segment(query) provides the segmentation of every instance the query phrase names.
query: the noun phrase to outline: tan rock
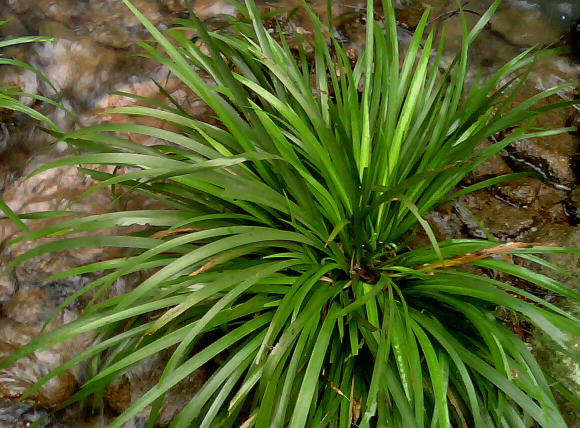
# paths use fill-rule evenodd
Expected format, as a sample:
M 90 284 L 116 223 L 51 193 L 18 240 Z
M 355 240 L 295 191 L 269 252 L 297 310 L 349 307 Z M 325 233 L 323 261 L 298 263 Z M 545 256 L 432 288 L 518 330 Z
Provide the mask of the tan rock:
M 224 0 L 199 0 L 194 3 L 194 11 L 199 18 L 204 19 L 220 15 L 236 15 L 237 9 L 231 4 Z
M 87 99 L 109 82 L 110 72 L 116 61 L 116 56 L 114 52 L 98 45 L 88 36 L 81 39 L 67 39 L 61 38 L 54 41 L 41 44 L 36 47 L 38 61 L 44 73 L 59 90 L 72 94 L 78 99 Z
M 159 380 L 165 366 L 172 354 L 168 351 L 164 351 L 145 360 L 108 386 L 104 397 L 115 412 L 121 413 L 127 409 L 144 394 L 150 390 Z M 206 370 L 200 369 L 191 374 L 168 392 L 159 415 L 158 426 L 167 426 L 185 407 L 211 375 Z M 150 410 L 150 406 L 138 415 L 143 419 L 147 420 Z
M 17 350 L 39 336 L 44 323 L 59 303 L 56 294 L 62 289 L 57 282 L 46 287 L 38 288 L 28 288 L 17 293 L 4 308 L 5 319 L 0 320 L 0 360 L 4 359 Z M 40 379 L 75 355 L 85 350 L 92 341 L 92 333 L 87 333 L 48 349 L 36 351 L 0 372 L 0 399 L 17 399 Z M 52 379 L 36 392 L 27 398 L 26 402 L 42 407 L 51 408 L 60 404 L 71 396 L 83 374 L 82 368 L 76 367 Z M 73 306 L 62 311 L 46 328 L 47 332 L 75 319 L 79 313 Z

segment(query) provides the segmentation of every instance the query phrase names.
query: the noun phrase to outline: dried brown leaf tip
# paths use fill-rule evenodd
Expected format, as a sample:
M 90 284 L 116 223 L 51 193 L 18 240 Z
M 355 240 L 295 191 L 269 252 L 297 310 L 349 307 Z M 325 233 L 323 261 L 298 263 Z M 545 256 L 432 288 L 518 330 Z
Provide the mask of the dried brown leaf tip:
M 249 428 L 253 423 L 257 415 L 257 413 L 255 413 L 249 417 L 245 422 L 240 425 L 240 428 Z
M 361 419 L 362 413 L 362 397 L 358 399 L 352 397 L 351 402 L 351 411 L 352 419 L 351 423 L 355 423 Z
M 212 259 L 193 272 L 188 275 L 191 277 L 196 276 L 206 271 L 211 267 L 217 262 L 225 257 L 226 256 L 221 256 Z
M 183 233 L 187 233 L 199 231 L 203 230 L 204 229 L 195 228 L 181 227 L 183 228 L 178 228 L 171 230 L 163 230 L 155 233 L 151 235 L 151 238 L 155 239 L 179 234 Z
M 515 242 L 511 242 L 471 253 L 463 255 L 446 260 L 424 265 L 417 270 L 424 272 L 432 271 L 440 268 L 457 266 L 474 262 L 483 259 L 491 257 L 495 255 L 499 255 L 507 261 L 511 261 L 505 259 L 506 254 L 515 249 L 535 247 L 552 247 L 557 245 L 531 242 L 533 243 Z

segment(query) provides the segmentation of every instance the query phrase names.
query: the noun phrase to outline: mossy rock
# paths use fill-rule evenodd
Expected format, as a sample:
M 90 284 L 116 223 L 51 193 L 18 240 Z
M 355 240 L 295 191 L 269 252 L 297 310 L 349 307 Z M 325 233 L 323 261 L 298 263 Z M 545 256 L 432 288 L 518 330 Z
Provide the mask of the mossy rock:
M 577 291 L 580 290 L 580 257 L 578 253 L 569 253 L 567 254 L 555 254 L 547 256 L 543 256 L 546 260 L 567 271 L 569 275 L 557 273 L 550 269 L 530 262 L 524 262 L 523 265 L 535 271 L 555 279 L 567 286 Z M 536 234 L 529 238 L 534 242 L 554 244 L 558 246 L 580 250 L 580 227 L 576 227 L 562 224 L 550 224 L 540 228 Z
M 551 344 L 551 340 L 545 332 L 536 329 L 533 333 L 533 338 L 530 342 L 533 348 L 533 352 L 537 360 L 544 370 L 570 394 L 580 400 L 580 364 L 574 363 L 572 359 L 561 352 L 555 351 Z M 566 397 L 562 394 L 556 391 L 556 398 L 564 416 L 570 428 L 580 428 L 580 409 Z M 580 316 L 580 304 L 576 303 L 564 302 L 566 303 L 558 305 L 576 316 Z M 580 337 L 576 337 L 571 336 L 568 338 L 570 348 L 574 349 L 580 352 Z

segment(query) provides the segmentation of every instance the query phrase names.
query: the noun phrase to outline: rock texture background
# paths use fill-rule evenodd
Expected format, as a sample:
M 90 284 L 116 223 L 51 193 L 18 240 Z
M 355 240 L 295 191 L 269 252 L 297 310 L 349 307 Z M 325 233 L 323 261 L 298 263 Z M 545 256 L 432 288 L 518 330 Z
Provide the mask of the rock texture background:
M 138 51 L 135 42 L 149 36 L 121 0 L 83 0 L 6 0 L 0 3 L 0 16 L 11 21 L 0 29 L 0 36 L 9 37 L 40 34 L 56 38 L 51 42 L 8 49 L 2 54 L 32 63 L 51 79 L 62 102 L 78 114 L 76 119 L 46 104 L 25 100 L 67 131 L 82 125 L 135 120 L 124 115 L 100 115 L 108 108 L 132 104 L 133 100 L 109 93 L 117 89 L 163 100 L 151 78 L 161 83 L 191 114 L 209 119 L 207 108 L 162 67 L 132 55 Z M 442 238 L 469 237 L 484 238 L 489 232 L 501 241 L 523 240 L 551 242 L 580 248 L 580 215 L 578 137 L 568 133 L 532 141 L 520 140 L 476 170 L 463 184 L 470 184 L 515 171 L 539 172 L 540 177 L 518 179 L 464 197 L 428 215 Z M 157 378 L 168 355 L 160 355 L 138 366 L 110 386 L 97 413 L 90 416 L 75 408 L 49 416 L 49 412 L 69 397 L 86 377 L 84 366 L 64 373 L 22 403 L 15 402 L 23 392 L 48 372 L 90 346 L 92 338 L 88 334 L 74 341 L 34 354 L 0 373 L 0 427 L 23 428 L 48 415 L 42 428 L 101 427 L 136 400 Z M 33 122 L 21 115 L 0 111 L 0 195 L 17 214 L 68 208 L 73 200 L 96 183 L 70 167 L 57 168 L 25 181 L 25 176 L 49 160 L 68 154 L 66 145 L 54 144 Z M 93 278 L 84 276 L 45 282 L 46 277 L 69 268 L 117 255 L 109 250 L 83 249 L 36 258 L 21 265 L 12 274 L 0 278 L 0 360 L 36 336 L 53 310 Z M 479 69 L 487 76 L 520 51 L 537 43 L 553 43 L 580 17 L 580 5 L 571 1 L 531 1 L 507 0 L 473 46 L 471 80 Z M 446 25 L 448 51 L 456 50 L 461 33 L 460 18 L 450 13 L 457 3 L 451 0 L 397 0 L 400 39 L 403 47 L 410 42 L 412 31 L 425 7 L 433 7 L 431 25 Z M 564 56 L 539 64 L 520 95 L 522 100 L 559 83 L 578 81 L 580 67 L 575 58 Z M 184 0 L 133 0 L 133 4 L 161 30 L 168 28 L 174 19 L 188 16 Z M 55 98 L 55 91 L 30 72 L 2 66 L 0 70 L 0 85 L 17 85 L 26 91 Z M 173 390 L 162 413 L 161 424 L 166 426 L 208 376 L 200 371 Z M 364 38 L 364 21 L 357 14 L 338 19 L 337 32 L 354 58 L 360 52 Z M 562 379 L 580 390 L 579 368 L 570 365 L 560 356 L 543 353 L 541 336 L 536 339 L 537 354 L 548 367 L 557 367 Z M 197 0 L 194 4 L 195 12 L 211 26 L 223 14 L 235 14 L 235 10 L 226 0 Z M 113 195 L 103 189 L 71 208 L 80 213 L 104 213 L 112 210 Z M 580 122 L 574 106 L 539 118 L 537 126 L 555 128 Z M 577 256 L 561 256 L 550 260 L 569 269 L 574 276 L 562 278 L 569 287 L 580 288 L 580 267 Z M 65 309 L 46 327 L 50 330 L 75 319 L 88 301 L 82 298 Z M 334 0 L 334 15 L 338 18 L 348 12 L 364 12 L 365 0 Z M 1 249 L 0 268 L 31 247 L 28 243 Z M 306 18 L 299 13 L 283 28 L 289 35 L 310 30 Z M 133 197 L 121 201 L 130 209 L 157 207 L 152 201 Z M 11 223 L 0 220 L 0 243 L 19 232 Z M 298 0 L 275 0 L 262 5 L 266 8 L 298 6 Z M 121 292 L 141 280 L 136 276 L 116 283 L 113 292 Z M 468 9 L 481 14 L 492 0 L 469 1 Z M 126 424 L 126 428 L 146 426 L 147 411 Z M 312 7 L 323 16 L 326 0 L 310 0 Z M 574 98 L 572 90 L 556 94 L 550 101 Z M 573 408 L 569 415 L 571 423 L 579 423 Z M 160 143 L 144 139 L 135 139 L 144 144 Z M 472 24 L 477 18 L 471 13 L 468 18 Z M 152 127 L 164 124 L 151 122 Z

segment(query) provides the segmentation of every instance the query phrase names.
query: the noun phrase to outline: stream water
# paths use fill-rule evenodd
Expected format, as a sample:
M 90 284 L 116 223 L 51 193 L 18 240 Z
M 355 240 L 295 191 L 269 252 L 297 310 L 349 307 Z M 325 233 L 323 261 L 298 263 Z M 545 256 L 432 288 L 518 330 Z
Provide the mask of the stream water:
M 76 112 L 80 125 L 129 120 L 125 117 L 101 115 L 107 108 L 127 104 L 130 100 L 109 93 L 115 89 L 158 98 L 159 92 L 152 78 L 161 83 L 194 114 L 203 117 L 208 111 L 188 90 L 172 79 L 162 67 L 132 55 L 139 51 L 134 42 L 148 37 L 148 33 L 120 0 L 0 0 L 0 20 L 10 21 L 0 28 L 0 37 L 9 38 L 27 35 L 53 36 L 55 41 L 6 49 L 3 55 L 31 63 L 52 81 L 62 102 Z M 464 236 L 482 237 L 481 223 L 500 240 L 536 239 L 580 247 L 578 192 L 574 190 L 578 181 L 578 137 L 566 134 L 555 138 L 542 139 L 533 143 L 521 141 L 477 170 L 469 179 L 473 182 L 512 171 L 531 170 L 543 172 L 544 179 L 524 179 L 478 192 L 431 214 L 429 219 L 436 227 L 441 238 Z M 93 184 L 73 168 L 62 168 L 46 172 L 26 182 L 21 178 L 35 167 L 66 152 L 66 146 L 56 145 L 25 116 L 0 111 L 0 194 L 12 209 L 19 213 L 63 208 Z M 47 275 L 88 262 L 111 257 L 106 251 L 83 250 L 34 260 L 19 267 L 12 276 L 0 278 L 0 360 L 35 336 L 50 312 L 88 280 L 82 277 L 48 283 L 41 281 Z M 523 50 L 536 44 L 551 44 L 561 39 L 580 16 L 580 0 L 505 0 L 470 52 L 472 69 L 490 73 Z M 18 396 L 45 373 L 87 346 L 88 338 L 60 348 L 40 352 L 16 367 L 0 372 L 0 428 L 18 428 L 28 426 L 68 397 L 85 377 L 83 370 L 67 372 L 36 394 L 26 403 L 15 403 Z M 166 356 L 162 355 L 131 372 L 108 389 L 101 412 L 89 418 L 78 419 L 74 409 L 48 419 L 42 427 L 102 427 L 116 413 L 127 408 L 158 375 Z M 402 47 L 408 43 L 421 12 L 431 6 L 433 24 L 447 26 L 447 46 L 451 53 L 460 43 L 460 18 L 452 12 L 458 7 L 455 0 L 394 0 L 398 11 L 399 33 Z M 526 97 L 560 83 L 578 80 L 580 69 L 575 58 L 563 55 L 540 64 L 522 93 Z M 160 29 L 168 29 L 174 19 L 187 16 L 186 0 L 134 0 L 133 4 Z M 364 30 L 360 20 L 345 17 L 350 12 L 364 12 L 365 0 L 334 0 L 333 10 L 347 43 L 360 51 Z M 56 97 L 51 88 L 30 72 L 0 65 L 0 85 L 17 85 L 27 92 Z M 223 14 L 232 14 L 236 11 L 226 0 L 198 0 L 193 3 L 196 13 L 211 25 Z M 163 410 L 166 423 L 205 378 L 206 374 L 198 373 L 185 381 L 169 401 L 173 407 Z M 111 195 L 98 191 L 74 209 L 95 213 L 110 210 Z M 26 100 L 29 104 L 47 115 L 66 131 L 78 125 L 69 117 L 53 109 L 50 105 Z M 576 116 L 576 109 L 571 108 L 541 118 L 540 125 L 553 128 L 563 126 Z M 471 25 L 488 8 L 493 0 L 471 0 L 465 4 Z M 83 302 L 79 302 L 62 313 L 48 328 L 54 328 L 77 317 Z M 18 245 L 1 253 L 0 268 L 29 247 Z M 300 0 L 262 0 L 262 6 L 290 8 L 300 6 Z M 580 391 L 580 382 L 574 383 L 577 367 L 562 373 L 561 378 Z M 0 243 L 17 230 L 7 222 L 0 222 Z M 312 8 L 322 15 L 326 7 L 326 0 L 308 0 Z M 115 285 L 117 293 L 141 279 L 135 276 Z M 145 414 L 127 423 L 126 428 L 144 426 Z M 147 207 L 150 201 L 131 199 L 129 208 Z M 580 278 L 580 268 L 572 258 L 566 266 Z M 572 90 L 559 93 L 551 101 L 572 98 Z M 580 418 L 572 408 L 569 420 L 580 428 Z M 292 28 L 297 31 L 303 22 L 296 22 Z M 567 285 L 579 288 L 578 280 Z

